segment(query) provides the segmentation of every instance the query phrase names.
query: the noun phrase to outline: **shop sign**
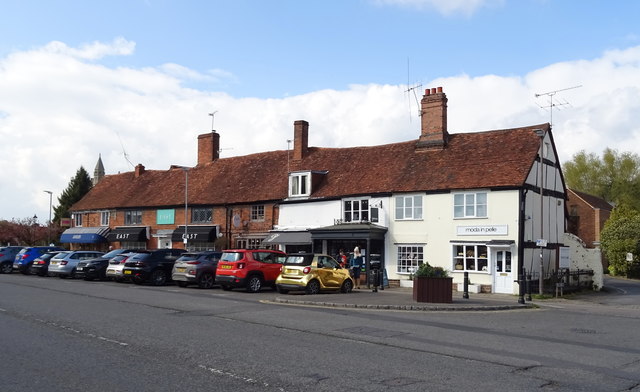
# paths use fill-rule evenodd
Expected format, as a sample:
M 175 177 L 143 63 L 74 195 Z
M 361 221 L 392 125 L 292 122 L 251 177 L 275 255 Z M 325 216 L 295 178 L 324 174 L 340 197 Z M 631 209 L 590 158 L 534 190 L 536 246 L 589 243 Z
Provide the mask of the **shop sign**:
M 478 225 L 476 226 L 457 226 L 457 235 L 462 236 L 481 236 L 504 235 L 508 235 L 508 225 Z

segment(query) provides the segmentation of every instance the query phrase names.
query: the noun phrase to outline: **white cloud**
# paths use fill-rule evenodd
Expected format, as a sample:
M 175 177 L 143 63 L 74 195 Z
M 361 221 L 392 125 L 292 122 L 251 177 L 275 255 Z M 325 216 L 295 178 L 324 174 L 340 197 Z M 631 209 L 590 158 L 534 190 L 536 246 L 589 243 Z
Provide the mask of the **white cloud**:
M 476 12 L 479 8 L 490 6 L 495 6 L 503 4 L 505 0 L 373 0 L 375 4 L 397 6 L 408 8 L 412 8 L 421 10 L 426 9 L 434 9 L 438 12 L 447 16 L 455 14 L 461 14 L 469 16 Z
M 42 218 L 48 216 L 48 196 L 43 189 L 54 191 L 54 203 L 81 165 L 92 174 L 99 153 L 109 174 L 133 169 L 123 156 L 123 148 L 133 164 L 142 163 L 149 169 L 167 169 L 171 164 L 192 165 L 196 163 L 197 135 L 211 130 L 211 117 L 207 114 L 216 109 L 215 127 L 221 136 L 222 157 L 287 148 L 287 139 L 293 139 L 293 121 L 303 119 L 310 122 L 310 146 L 339 147 L 382 144 L 418 138 L 420 125 L 414 96 L 408 97 L 404 86 L 382 85 L 354 85 L 343 91 L 323 90 L 279 99 L 235 98 L 224 93 L 186 88 L 181 83 L 208 77 L 177 64 L 139 69 L 107 67 L 96 62 L 85 48 L 51 51 L 51 44 L 37 50 L 14 53 L 0 60 L 0 178 L 3 202 L 0 206 L 0 219 L 21 218 L 36 214 Z M 449 100 L 449 129 L 451 133 L 478 131 L 537 124 L 549 121 L 551 114 L 538 106 L 546 106 L 543 97 L 535 98 L 534 94 L 579 85 L 583 87 L 557 93 L 553 98 L 571 103 L 553 111 L 554 136 L 563 162 L 582 149 L 600 154 L 606 146 L 640 154 L 640 46 L 623 50 L 610 51 L 595 59 L 553 64 L 521 76 L 486 75 L 472 78 L 467 75 L 449 76 L 431 81 L 425 88 L 443 86 Z
M 85 59 L 94 60 L 102 58 L 106 56 L 115 55 L 129 55 L 133 53 L 135 49 L 135 43 L 127 40 L 121 37 L 117 37 L 112 43 L 108 44 L 96 41 L 90 44 L 83 45 L 78 49 L 68 47 L 66 44 L 58 41 L 54 41 L 48 44 L 44 49 L 46 51 L 59 54 L 72 56 L 81 59 Z

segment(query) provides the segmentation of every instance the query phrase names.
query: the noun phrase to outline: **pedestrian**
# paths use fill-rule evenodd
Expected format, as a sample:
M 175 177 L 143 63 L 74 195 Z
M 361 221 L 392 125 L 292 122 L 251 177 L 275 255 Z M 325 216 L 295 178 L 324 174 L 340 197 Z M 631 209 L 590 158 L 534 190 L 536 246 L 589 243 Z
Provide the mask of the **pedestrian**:
M 343 249 L 341 249 L 339 250 L 338 261 L 341 267 L 345 268 L 349 268 L 348 260 L 346 255 L 345 254 Z
M 362 265 L 362 258 L 359 246 L 356 245 L 354 249 L 351 264 L 353 275 L 355 282 L 356 289 L 360 289 L 360 277 Z

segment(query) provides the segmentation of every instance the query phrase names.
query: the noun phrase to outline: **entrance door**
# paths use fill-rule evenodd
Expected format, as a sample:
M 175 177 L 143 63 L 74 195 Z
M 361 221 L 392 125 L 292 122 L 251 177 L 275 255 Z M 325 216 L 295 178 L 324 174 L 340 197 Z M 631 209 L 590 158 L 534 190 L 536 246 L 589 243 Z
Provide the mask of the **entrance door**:
M 163 249 L 167 248 L 171 248 L 172 245 L 171 238 L 158 238 L 158 248 Z
M 514 290 L 514 285 L 511 251 L 496 249 L 492 251 L 495 268 L 494 283 L 494 293 L 502 293 L 513 294 Z

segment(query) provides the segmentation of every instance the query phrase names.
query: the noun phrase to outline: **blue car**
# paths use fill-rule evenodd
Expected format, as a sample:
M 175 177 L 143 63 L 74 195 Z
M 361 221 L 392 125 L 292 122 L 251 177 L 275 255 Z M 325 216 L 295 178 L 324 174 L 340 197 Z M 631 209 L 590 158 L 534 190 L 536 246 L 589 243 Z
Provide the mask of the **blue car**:
M 65 249 L 60 247 L 54 246 L 38 246 L 34 247 L 27 247 L 22 249 L 15 257 L 13 264 L 13 270 L 16 270 L 24 274 L 30 274 L 30 269 L 34 259 L 42 255 L 47 252 L 54 251 L 64 251 Z
M 11 273 L 13 268 L 13 264 L 16 254 L 24 247 L 20 246 L 7 246 L 5 247 L 0 247 L 0 273 Z

